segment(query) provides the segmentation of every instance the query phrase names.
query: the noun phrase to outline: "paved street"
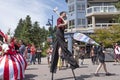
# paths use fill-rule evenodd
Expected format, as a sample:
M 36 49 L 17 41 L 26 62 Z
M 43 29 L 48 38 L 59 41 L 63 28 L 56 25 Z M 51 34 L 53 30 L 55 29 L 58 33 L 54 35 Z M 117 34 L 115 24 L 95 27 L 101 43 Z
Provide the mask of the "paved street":
M 109 76 L 107 76 L 104 74 L 104 70 L 102 70 L 104 69 L 100 70 L 100 76 L 98 77 L 94 76 L 93 74 L 95 71 L 98 65 L 92 65 L 91 61 L 89 60 L 91 59 L 85 59 L 84 65 L 80 65 L 80 68 L 78 68 L 74 70 L 77 80 L 120 80 L 120 66 L 119 64 L 115 65 L 114 64 L 116 63 L 112 62 L 106 62 L 107 66 L 109 72 L 113 74 Z M 51 73 L 49 71 L 49 67 L 48 67 L 46 58 L 42 58 L 42 62 L 39 66 L 38 64 L 34 65 L 30 65 L 28 66 L 26 71 L 25 72 L 25 80 L 51 80 Z M 58 73 L 54 74 L 54 80 L 74 80 L 71 69 L 67 68 L 69 69 L 64 68 L 61 70 L 57 70 L 57 72 Z

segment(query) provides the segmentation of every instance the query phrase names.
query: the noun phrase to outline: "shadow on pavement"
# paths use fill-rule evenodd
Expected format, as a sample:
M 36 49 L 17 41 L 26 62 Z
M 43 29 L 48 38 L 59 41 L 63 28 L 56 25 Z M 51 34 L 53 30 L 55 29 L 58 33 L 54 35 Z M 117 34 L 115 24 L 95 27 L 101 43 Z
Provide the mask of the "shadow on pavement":
M 33 78 L 39 75 L 29 74 L 25 74 L 25 76 L 24 80 L 36 80 L 34 79 Z
M 90 64 L 81 64 L 84 65 L 88 66 Z
M 80 65 L 79 68 L 88 68 L 87 64 L 85 65 Z M 60 70 L 72 69 L 70 67 L 62 67 Z
M 78 67 L 80 68 L 88 68 L 88 66 L 83 66 L 85 65 Z
M 85 78 L 90 78 L 92 76 L 90 75 L 82 75 L 80 76 L 76 76 L 76 80 L 85 80 Z M 65 77 L 67 78 L 55 79 L 56 80 L 65 80 L 68 79 L 66 80 L 70 79 L 74 79 L 74 77 Z
M 120 64 L 114 63 L 116 64 L 112 64 L 115 66 L 119 66 Z
M 77 80 L 85 80 L 85 78 L 90 78 L 92 76 L 90 75 L 82 75 L 80 76 L 79 77 L 78 75 Z
M 91 75 L 96 77 L 100 77 L 111 76 L 119 76 L 119 75 L 114 73 L 110 73 L 110 75 L 106 75 L 105 73 L 98 73 L 98 76 L 95 76 L 93 72 Z
M 42 63 L 42 62 L 38 65 L 49 65 L 46 63 Z
M 25 70 L 38 70 L 38 68 L 28 68 Z

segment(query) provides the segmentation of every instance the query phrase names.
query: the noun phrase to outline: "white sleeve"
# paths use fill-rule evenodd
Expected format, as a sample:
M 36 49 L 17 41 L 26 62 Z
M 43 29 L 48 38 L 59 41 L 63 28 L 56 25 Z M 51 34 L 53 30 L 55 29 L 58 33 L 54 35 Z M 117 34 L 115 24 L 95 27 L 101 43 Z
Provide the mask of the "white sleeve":
M 120 54 L 120 47 L 118 47 L 118 51 L 119 49 L 118 54 Z
M 8 49 L 9 51 L 9 47 L 8 44 L 4 44 L 3 43 L 2 48 L 4 51 L 5 53 Z

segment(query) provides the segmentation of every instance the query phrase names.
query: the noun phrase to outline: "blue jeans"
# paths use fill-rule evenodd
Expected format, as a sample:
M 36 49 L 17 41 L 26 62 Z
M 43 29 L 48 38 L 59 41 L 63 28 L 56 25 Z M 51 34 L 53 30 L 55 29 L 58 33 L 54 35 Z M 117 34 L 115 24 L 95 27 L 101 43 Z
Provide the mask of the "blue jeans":
M 28 61 L 31 61 L 31 53 L 27 53 L 27 57 Z
M 31 58 L 30 62 L 32 65 L 32 61 L 34 65 L 35 63 L 35 54 L 31 54 Z

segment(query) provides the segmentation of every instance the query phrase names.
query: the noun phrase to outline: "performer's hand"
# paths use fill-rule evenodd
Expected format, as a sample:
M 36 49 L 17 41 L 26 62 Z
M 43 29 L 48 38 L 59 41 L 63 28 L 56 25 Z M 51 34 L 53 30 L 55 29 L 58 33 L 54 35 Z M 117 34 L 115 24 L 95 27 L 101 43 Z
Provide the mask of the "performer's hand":
M 65 19 L 64 24 L 67 25 L 68 23 L 67 19 L 66 21 Z

